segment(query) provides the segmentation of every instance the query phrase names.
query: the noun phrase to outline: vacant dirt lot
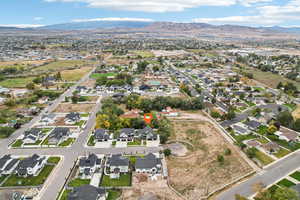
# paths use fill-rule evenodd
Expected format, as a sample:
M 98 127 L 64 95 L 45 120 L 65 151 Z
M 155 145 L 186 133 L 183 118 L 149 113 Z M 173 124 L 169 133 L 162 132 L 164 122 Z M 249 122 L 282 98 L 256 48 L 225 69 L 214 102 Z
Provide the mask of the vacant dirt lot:
M 147 197 L 151 196 L 157 199 L 164 200 L 180 200 L 174 192 L 168 188 L 167 183 L 167 181 L 162 178 L 160 178 L 157 180 L 150 180 L 144 175 L 135 175 L 137 176 L 133 176 L 133 188 L 128 190 L 124 190 L 123 193 L 123 199 L 126 200 L 137 200 L 141 197 Z
M 84 86 L 92 88 L 95 86 L 96 82 L 96 80 L 92 79 L 90 79 L 86 81 L 81 84 L 81 86 Z
M 63 104 L 59 104 L 57 108 L 56 108 L 54 112 L 61 113 L 78 112 L 90 112 L 93 108 L 96 105 L 94 104 L 75 104 L 65 103 L 61 103 Z
M 206 121 L 196 120 L 186 120 L 182 119 L 173 121 L 174 133 L 171 139 L 185 141 L 191 143 L 193 147 L 189 146 L 188 149 L 190 150 L 186 157 L 171 157 L 167 159 L 171 185 L 188 199 L 192 200 L 197 199 L 201 196 L 205 196 L 209 193 L 241 176 L 246 174 L 252 170 L 250 166 L 239 155 L 233 148 L 231 144 L 228 143 L 212 124 Z M 224 162 L 217 161 L 218 155 L 222 155 L 224 159 Z M 230 149 L 231 153 L 225 154 L 225 150 L 227 150 Z

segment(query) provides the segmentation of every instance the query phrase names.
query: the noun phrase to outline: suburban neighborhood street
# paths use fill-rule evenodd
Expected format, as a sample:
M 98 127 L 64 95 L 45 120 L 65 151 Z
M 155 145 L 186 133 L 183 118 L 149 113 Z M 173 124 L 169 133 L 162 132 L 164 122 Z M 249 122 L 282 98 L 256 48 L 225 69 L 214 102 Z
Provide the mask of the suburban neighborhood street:
M 298 151 L 283 159 L 278 161 L 270 166 L 265 168 L 260 172 L 256 174 L 252 177 L 245 181 L 237 184 L 231 188 L 217 196 L 216 200 L 234 200 L 235 198 L 235 194 L 239 194 L 246 197 L 250 197 L 254 195 L 256 191 L 253 191 L 253 185 L 260 183 L 261 183 L 265 186 L 268 186 L 273 184 L 279 180 L 280 179 L 294 171 L 300 167 L 300 162 L 299 164 L 300 156 L 300 152 Z

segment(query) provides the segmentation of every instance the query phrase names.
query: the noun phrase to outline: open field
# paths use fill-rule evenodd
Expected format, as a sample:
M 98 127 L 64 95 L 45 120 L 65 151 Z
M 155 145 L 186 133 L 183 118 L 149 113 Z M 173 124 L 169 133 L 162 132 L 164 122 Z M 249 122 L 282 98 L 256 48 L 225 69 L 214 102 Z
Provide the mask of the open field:
M 77 112 L 90 112 L 93 108 L 96 105 L 94 104 L 75 104 L 65 103 L 61 103 L 63 104 L 59 104 L 57 108 L 56 108 L 54 112 L 62 113 Z
M 28 77 L 26 78 L 21 78 L 7 79 L 3 81 L 0 82 L 0 86 L 8 88 L 25 88 L 28 83 L 33 82 L 31 81 L 35 78 L 33 77 Z
M 297 105 L 297 107 L 292 113 L 293 117 L 296 119 L 300 118 L 300 105 Z
M 61 72 L 62 78 L 63 80 L 70 81 L 77 81 L 81 79 L 84 75 L 91 71 L 92 67 L 83 67 L 79 69 L 70 70 L 66 70 Z
M 61 70 L 73 67 L 78 67 L 84 64 L 87 64 L 87 62 L 83 60 L 66 60 L 62 61 L 58 61 L 52 62 L 48 64 L 41 66 L 38 67 L 33 69 L 33 71 L 61 71 Z
M 297 88 L 300 89 L 300 83 L 295 81 L 290 80 L 281 76 L 277 74 L 275 74 L 271 72 L 264 72 L 260 70 L 252 68 L 248 68 L 243 72 L 252 73 L 253 73 L 254 77 L 254 79 L 270 87 L 275 88 L 276 88 L 280 81 L 281 82 L 289 82 L 294 83 Z
M 150 51 L 134 51 L 133 53 L 137 55 L 137 56 L 141 56 L 143 58 L 151 58 L 156 56 Z
M 193 147 L 187 146 L 190 151 L 185 157 L 175 157 L 171 156 L 167 161 L 169 169 L 170 182 L 173 187 L 188 199 L 197 199 L 201 196 L 204 196 L 227 183 L 229 183 L 237 178 L 247 174 L 252 171 L 252 169 L 245 160 L 243 160 L 233 147 L 232 145 L 228 143 L 213 125 L 208 122 L 199 120 L 187 121 L 178 121 L 174 120 L 173 123 L 174 133 L 171 139 L 176 140 L 185 141 L 193 145 Z M 217 156 L 223 156 L 224 161 L 217 161 Z M 230 149 L 231 154 L 224 154 L 227 149 Z M 183 180 L 182 177 L 186 177 Z
M 115 76 L 118 74 L 116 73 L 111 72 L 109 73 L 93 73 L 91 76 L 91 78 L 96 79 L 103 77 Z
M 42 60 L 38 60 L 34 61 L 10 61 L 0 62 L 0 69 L 3 68 L 7 67 L 22 66 L 27 67 L 25 66 L 32 65 L 39 65 L 43 64 L 47 62 L 48 62 L 50 61 Z

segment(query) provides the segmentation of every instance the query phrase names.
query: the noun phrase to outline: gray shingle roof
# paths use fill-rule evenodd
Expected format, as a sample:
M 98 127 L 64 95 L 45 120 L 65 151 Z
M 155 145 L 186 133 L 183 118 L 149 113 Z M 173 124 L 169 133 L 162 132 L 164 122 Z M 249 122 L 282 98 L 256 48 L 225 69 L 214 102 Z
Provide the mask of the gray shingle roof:
M 67 199 L 70 200 L 98 200 L 99 198 L 100 197 L 105 196 L 106 192 L 105 189 L 99 188 L 89 185 L 85 185 L 78 187 L 74 188 L 72 192 L 69 194 Z

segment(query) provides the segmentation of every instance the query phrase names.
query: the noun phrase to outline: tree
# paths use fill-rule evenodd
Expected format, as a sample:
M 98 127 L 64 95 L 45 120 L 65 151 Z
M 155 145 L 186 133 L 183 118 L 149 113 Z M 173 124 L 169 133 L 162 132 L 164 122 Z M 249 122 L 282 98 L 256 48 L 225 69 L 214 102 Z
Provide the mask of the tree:
M 169 157 L 171 154 L 171 150 L 169 149 L 164 149 L 164 151 L 163 152 L 166 157 Z
M 73 104 L 77 104 L 79 99 L 80 98 L 76 95 L 73 95 L 71 98 L 71 100 Z
M 57 72 L 57 74 L 55 76 L 56 80 L 62 80 L 61 72 Z
M 211 114 L 211 118 L 212 117 L 216 119 L 220 118 L 221 117 L 220 113 L 216 112 L 211 112 L 210 116 Z
M 227 155 L 231 155 L 232 151 L 231 153 L 231 149 L 227 148 L 226 150 L 225 148 L 224 154 Z
M 300 119 L 298 119 L 294 122 L 293 126 L 293 130 L 300 132 Z
M 4 104 L 9 107 L 12 107 L 16 105 L 16 101 L 14 99 L 10 98 L 11 99 L 6 100 Z
M 35 84 L 31 82 L 32 83 L 28 83 L 26 86 L 27 89 L 30 90 L 34 90 L 35 88 Z
M 291 127 L 291 125 L 292 125 L 294 121 L 293 117 L 289 111 L 285 111 L 280 113 L 277 115 L 277 121 L 281 123 L 280 124 L 286 127 Z
M 277 127 L 273 125 L 270 125 L 268 128 L 268 133 L 273 134 L 277 131 Z
M 222 155 L 218 155 L 217 157 L 217 161 L 221 164 L 225 163 L 224 162 L 224 156 Z
M 254 158 L 256 154 L 257 150 L 257 149 L 253 147 L 248 149 L 247 149 L 246 153 L 249 158 Z

